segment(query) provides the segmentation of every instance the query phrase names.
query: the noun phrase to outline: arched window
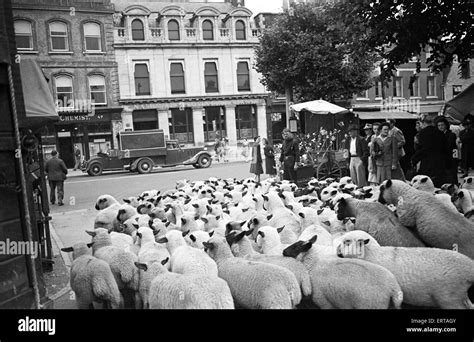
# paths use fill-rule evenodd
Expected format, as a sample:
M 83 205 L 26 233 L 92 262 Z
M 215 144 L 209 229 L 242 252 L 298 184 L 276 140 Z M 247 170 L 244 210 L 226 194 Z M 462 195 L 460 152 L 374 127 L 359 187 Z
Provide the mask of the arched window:
M 135 91 L 137 96 L 142 95 L 149 95 L 151 94 L 150 89 L 150 84 L 149 73 L 147 64 L 142 63 L 140 64 L 136 64 L 135 67 L 134 77 L 135 79 Z
M 24 20 L 15 20 L 14 25 L 16 43 L 18 50 L 33 50 L 33 41 L 32 26 L 31 22 Z
M 202 28 L 203 40 L 214 40 L 214 31 L 212 22 L 209 20 L 205 20 L 202 24 Z
M 145 40 L 144 30 L 144 26 L 142 21 L 138 19 L 134 19 L 131 24 L 132 30 L 132 40 L 137 41 L 141 41 Z
M 95 105 L 106 105 L 107 103 L 106 94 L 106 90 L 105 77 L 100 75 L 92 75 L 88 77 L 89 82 L 90 98 L 92 100 L 93 100 Z
M 101 51 L 101 29 L 99 24 L 95 23 L 87 23 L 85 24 L 84 25 L 84 30 L 85 50 L 88 51 Z
M 69 51 L 68 36 L 68 26 L 63 22 L 56 22 L 51 22 L 49 25 L 50 36 L 51 42 L 51 51 Z
M 245 24 L 242 20 L 238 20 L 235 24 L 235 28 L 236 38 L 238 40 L 246 40 L 246 31 Z
M 175 20 L 170 20 L 168 23 L 168 34 L 169 40 L 180 40 L 180 32 L 179 23 Z
M 249 66 L 248 68 L 248 62 L 239 62 L 237 66 L 237 75 L 238 91 L 250 91 Z
M 74 108 L 73 82 L 72 77 L 65 75 L 60 75 L 55 77 L 56 101 L 58 108 Z
M 218 92 L 218 76 L 216 64 L 215 62 L 206 62 L 205 65 L 205 69 L 204 73 L 205 79 L 205 89 L 206 93 Z

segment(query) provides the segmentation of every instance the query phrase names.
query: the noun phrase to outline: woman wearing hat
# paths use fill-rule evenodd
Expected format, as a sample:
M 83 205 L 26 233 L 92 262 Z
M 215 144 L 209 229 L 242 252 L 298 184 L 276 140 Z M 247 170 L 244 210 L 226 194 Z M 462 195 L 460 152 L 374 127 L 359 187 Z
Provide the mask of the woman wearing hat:
M 461 143 L 461 167 L 464 173 L 461 177 L 467 177 L 469 172 L 469 168 L 472 167 L 474 168 L 474 130 L 472 126 L 472 116 L 467 116 L 462 124 L 465 129 L 460 132 L 459 136 Z
M 451 184 L 458 184 L 457 167 L 457 160 L 454 156 L 457 151 L 456 139 L 457 139 L 456 135 L 450 130 L 450 125 L 448 121 L 445 117 L 440 117 L 436 119 L 436 125 L 439 130 L 445 134 L 447 147 L 446 148 L 447 152 L 446 159 L 446 172 L 447 182 Z

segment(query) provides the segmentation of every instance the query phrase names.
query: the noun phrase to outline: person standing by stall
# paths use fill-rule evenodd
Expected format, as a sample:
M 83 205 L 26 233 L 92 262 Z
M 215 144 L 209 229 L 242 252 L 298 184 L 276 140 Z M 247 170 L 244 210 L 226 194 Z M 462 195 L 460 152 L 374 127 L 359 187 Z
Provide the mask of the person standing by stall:
M 276 174 L 276 166 L 274 153 L 273 146 L 270 145 L 268 139 L 264 138 L 263 137 L 262 142 L 264 146 L 265 164 L 265 170 L 266 174 L 270 175 L 270 177 L 274 177 Z
M 349 163 L 350 175 L 352 180 L 357 186 L 362 187 L 367 185 L 366 168 L 368 158 L 369 154 L 368 147 L 365 139 L 359 136 L 359 127 L 352 124 L 349 128 L 350 139 L 347 140 L 346 144 L 346 148 L 349 152 Z
M 445 134 L 447 147 L 446 164 L 446 175 L 448 183 L 458 185 L 457 166 L 458 168 L 457 161 L 455 157 L 457 151 L 456 136 L 450 129 L 450 125 L 448 121 L 445 117 L 441 117 L 436 120 L 436 125 L 439 130 Z
M 375 138 L 371 153 L 376 161 L 377 171 L 377 183 L 382 184 L 386 180 L 392 179 L 392 170 L 395 170 L 397 168 L 398 156 L 398 146 L 396 141 L 394 137 L 389 136 L 390 125 L 386 122 L 380 125 L 380 135 Z
M 64 205 L 63 198 L 64 200 L 64 181 L 66 180 L 68 171 L 66 166 L 63 160 L 58 157 L 58 152 L 54 150 L 50 153 L 52 158 L 46 161 L 45 168 L 45 172 L 47 176 L 50 188 L 50 200 L 51 204 L 55 204 L 56 198 L 56 189 L 57 187 L 58 203 L 59 207 Z
M 391 172 L 392 179 L 404 181 L 406 180 L 403 170 L 401 166 L 400 161 L 406 154 L 403 146 L 405 145 L 406 141 L 403 132 L 399 128 L 395 126 L 397 121 L 394 119 L 388 119 L 387 121 L 389 124 L 390 129 L 389 132 L 389 136 L 394 137 L 397 144 L 398 152 L 396 169 Z
M 250 173 L 256 174 L 255 175 L 255 180 L 260 183 L 260 176 L 263 172 L 262 163 L 262 158 L 260 148 L 260 137 L 258 136 L 254 138 L 254 143 L 252 147 L 252 159 L 250 169 Z
M 282 136 L 284 140 L 282 146 L 280 158 L 281 167 L 284 171 L 284 180 L 293 181 L 295 184 L 297 181 L 297 172 L 296 174 L 297 167 L 297 163 L 299 159 L 299 148 L 298 143 L 289 129 L 285 128 L 282 132 Z

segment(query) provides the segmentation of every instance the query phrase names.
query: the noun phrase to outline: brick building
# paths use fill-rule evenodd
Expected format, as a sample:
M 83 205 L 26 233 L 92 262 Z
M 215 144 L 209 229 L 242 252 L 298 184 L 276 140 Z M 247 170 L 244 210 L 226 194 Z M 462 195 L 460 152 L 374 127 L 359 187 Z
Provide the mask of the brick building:
M 57 109 L 61 120 L 57 124 L 49 126 L 43 137 L 45 152 L 54 148 L 58 150 L 68 167 L 74 166 L 73 145 L 77 144 L 86 159 L 98 153 L 114 147 L 117 143 L 115 136 L 121 128 L 121 108 L 118 102 L 119 86 L 113 44 L 113 6 L 109 0 L 82 1 L 70 0 L 13 0 L 13 6 L 15 33 L 20 58 L 35 58 L 40 65 L 49 81 L 54 97 L 57 101 Z

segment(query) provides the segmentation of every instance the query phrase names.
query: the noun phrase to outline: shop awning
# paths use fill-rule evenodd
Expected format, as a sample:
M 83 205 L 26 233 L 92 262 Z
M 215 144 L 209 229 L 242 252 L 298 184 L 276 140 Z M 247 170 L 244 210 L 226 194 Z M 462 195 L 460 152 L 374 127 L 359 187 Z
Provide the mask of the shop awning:
M 314 114 L 319 114 L 323 115 L 344 113 L 349 111 L 347 109 L 323 100 L 314 100 L 316 101 L 304 102 L 306 103 L 297 104 L 290 106 L 291 109 L 297 112 L 304 110 L 308 111 Z
M 471 84 L 465 89 L 460 93 L 452 99 L 447 102 L 445 106 L 445 110 L 444 115 L 449 116 L 458 122 L 462 122 L 465 117 L 470 114 L 474 116 L 474 84 Z
M 51 121 L 57 121 L 59 118 L 51 91 L 42 70 L 35 60 L 22 58 L 20 64 L 20 68 L 25 109 L 25 118 L 20 117 L 21 127 L 41 126 L 46 124 Z
M 418 115 L 403 111 L 354 111 L 353 113 L 357 116 L 362 120 L 372 120 L 393 119 L 418 119 Z

